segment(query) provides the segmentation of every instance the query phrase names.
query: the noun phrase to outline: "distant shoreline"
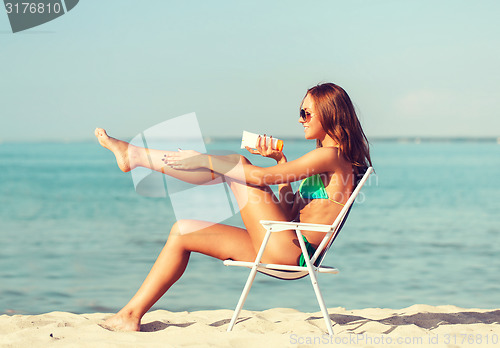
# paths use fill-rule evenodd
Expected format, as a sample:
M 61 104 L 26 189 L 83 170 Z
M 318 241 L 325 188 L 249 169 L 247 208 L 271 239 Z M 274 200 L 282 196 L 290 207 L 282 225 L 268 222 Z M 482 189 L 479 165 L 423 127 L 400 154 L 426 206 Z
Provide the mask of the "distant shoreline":
M 369 141 L 374 142 L 395 142 L 402 143 L 439 142 L 451 142 L 456 143 L 469 142 L 492 143 L 500 143 L 500 137 L 374 137 L 369 139 Z
M 403 143 L 436 142 L 469 142 L 492 143 L 500 143 L 500 137 L 426 137 L 412 136 L 404 137 L 392 136 L 390 137 L 368 137 L 369 142 L 392 142 Z M 232 137 L 204 137 L 205 142 L 226 141 L 240 141 L 240 138 Z M 305 141 L 304 137 L 283 137 L 285 141 Z
M 417 136 L 391 136 L 383 137 L 376 136 L 372 137 L 368 137 L 369 143 L 378 143 L 382 142 L 395 143 L 464 143 L 493 143 L 500 144 L 500 137 L 466 137 L 458 136 L 454 137 L 424 136 L 421 137 Z M 58 144 L 93 143 L 96 140 L 90 137 L 89 139 L 76 139 L 72 140 L 62 139 L 37 139 L 29 141 L 25 140 L 15 141 L 4 141 L 0 140 L 0 145 L 13 144 L 35 144 L 40 143 L 51 144 L 49 143 Z M 241 137 L 228 137 L 220 136 L 215 137 L 207 136 L 203 138 L 206 144 L 223 141 L 232 141 L 237 142 L 241 141 Z M 283 140 L 286 142 L 298 142 L 305 141 L 304 137 L 292 137 L 282 136 Z M 124 139 L 130 139 L 126 137 L 121 137 Z

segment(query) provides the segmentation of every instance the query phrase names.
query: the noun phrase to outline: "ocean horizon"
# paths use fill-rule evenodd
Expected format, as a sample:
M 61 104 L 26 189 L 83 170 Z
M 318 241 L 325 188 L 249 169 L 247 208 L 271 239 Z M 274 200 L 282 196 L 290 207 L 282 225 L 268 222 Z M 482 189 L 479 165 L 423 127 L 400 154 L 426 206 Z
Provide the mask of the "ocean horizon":
M 386 142 L 407 143 L 411 143 L 448 142 L 456 143 L 464 142 L 495 143 L 500 144 L 500 136 L 373 136 L 368 138 L 370 143 Z M 58 139 L 54 138 L 29 140 L 23 139 L 14 141 L 12 140 L 4 140 L 0 139 L 0 145 L 4 144 L 41 143 L 56 143 L 60 144 L 83 143 L 95 143 L 95 136 L 75 139 L 63 138 Z M 204 143 L 219 142 L 223 141 L 232 142 L 237 142 L 241 141 L 241 135 L 237 135 L 233 136 L 203 136 Z M 304 141 L 303 136 L 283 136 L 282 138 L 288 142 L 297 142 Z M 131 139 L 135 136 L 125 136 L 120 139 Z

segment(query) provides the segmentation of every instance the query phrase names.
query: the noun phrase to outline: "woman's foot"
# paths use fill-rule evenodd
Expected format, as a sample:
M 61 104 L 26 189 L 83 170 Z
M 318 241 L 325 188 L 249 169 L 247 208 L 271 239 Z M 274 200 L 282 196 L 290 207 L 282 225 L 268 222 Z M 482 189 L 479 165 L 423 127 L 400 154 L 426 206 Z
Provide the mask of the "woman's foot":
M 95 135 L 99 141 L 100 144 L 114 153 L 119 167 L 123 172 L 127 172 L 131 170 L 130 159 L 129 147 L 129 143 L 108 136 L 105 130 L 101 128 L 96 128 Z
M 130 314 L 119 312 L 106 320 L 102 323 L 99 323 L 98 325 L 108 330 L 113 331 L 140 331 L 140 318 L 134 317 Z

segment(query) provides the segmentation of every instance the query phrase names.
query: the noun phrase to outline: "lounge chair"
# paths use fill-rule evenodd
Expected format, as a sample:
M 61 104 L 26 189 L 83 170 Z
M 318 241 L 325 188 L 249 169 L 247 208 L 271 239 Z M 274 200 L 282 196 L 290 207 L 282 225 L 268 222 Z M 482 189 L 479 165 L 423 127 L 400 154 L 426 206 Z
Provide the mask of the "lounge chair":
M 251 268 L 248 278 L 227 330 L 228 332 L 232 330 L 249 292 L 255 278 L 257 271 L 273 277 L 285 280 L 290 280 L 302 278 L 309 275 L 320 307 L 327 327 L 328 333 L 333 336 L 332 326 L 317 280 L 316 273 L 326 273 L 335 274 L 339 273 L 338 269 L 322 265 L 325 256 L 341 229 L 349 213 L 353 203 L 356 197 L 372 172 L 373 168 L 369 167 L 332 225 L 261 220 L 260 223 L 266 228 L 266 233 L 258 253 L 254 262 L 248 262 L 229 260 L 223 261 L 224 265 L 229 266 L 239 266 Z M 307 267 L 289 265 L 275 264 L 266 264 L 260 262 L 271 233 L 294 229 L 296 233 Z M 313 256 L 309 257 L 301 232 L 302 230 L 309 231 L 323 232 L 325 235 Z

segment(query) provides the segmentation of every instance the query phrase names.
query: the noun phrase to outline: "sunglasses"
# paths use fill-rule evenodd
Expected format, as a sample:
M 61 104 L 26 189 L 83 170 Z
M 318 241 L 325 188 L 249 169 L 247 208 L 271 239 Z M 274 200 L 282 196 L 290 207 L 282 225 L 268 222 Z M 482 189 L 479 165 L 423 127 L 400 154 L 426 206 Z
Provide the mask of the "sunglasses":
M 300 112 L 300 116 L 303 121 L 306 121 L 307 118 L 312 115 L 311 113 L 307 112 L 303 109 L 301 109 Z

